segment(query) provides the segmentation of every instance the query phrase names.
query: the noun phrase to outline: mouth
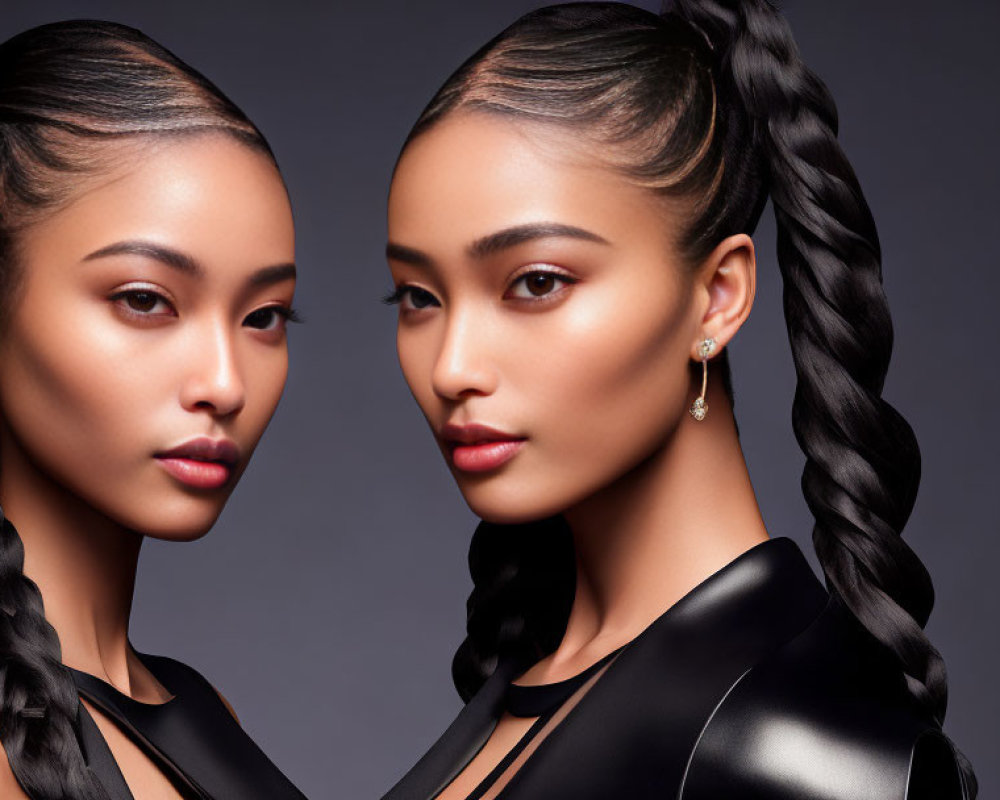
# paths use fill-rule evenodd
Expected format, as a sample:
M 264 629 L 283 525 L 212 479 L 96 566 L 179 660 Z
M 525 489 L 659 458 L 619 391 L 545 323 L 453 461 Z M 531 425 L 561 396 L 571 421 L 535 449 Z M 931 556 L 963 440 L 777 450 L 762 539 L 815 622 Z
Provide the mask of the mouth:
M 527 437 L 516 436 L 484 425 L 472 424 L 461 426 L 447 423 L 439 432 L 439 437 L 444 443 L 451 464 L 457 469 L 464 472 L 479 473 L 495 470 L 515 457 L 526 441 Z
M 237 446 L 229 440 L 215 440 L 205 437 L 199 437 L 166 451 L 155 453 L 154 457 L 171 476 L 186 486 L 199 489 L 218 489 L 229 483 L 239 462 L 240 455 Z

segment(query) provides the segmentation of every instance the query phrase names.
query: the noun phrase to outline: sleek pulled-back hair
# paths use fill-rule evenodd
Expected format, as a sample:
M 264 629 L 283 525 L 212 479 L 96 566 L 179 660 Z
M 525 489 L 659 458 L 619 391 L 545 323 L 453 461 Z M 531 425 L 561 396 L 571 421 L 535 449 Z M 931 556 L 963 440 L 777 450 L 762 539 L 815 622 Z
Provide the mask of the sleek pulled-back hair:
M 778 257 L 784 283 L 784 309 L 797 377 L 791 424 L 806 458 L 801 487 L 815 519 L 813 541 L 830 591 L 895 658 L 916 701 L 940 724 L 946 711 L 947 685 L 943 661 L 923 631 L 934 602 L 928 571 L 900 536 L 915 501 L 920 475 L 919 449 L 910 425 L 881 396 L 892 347 L 892 325 L 882 283 L 880 247 L 874 221 L 852 169 L 837 140 L 837 109 L 826 87 L 802 62 L 787 22 L 766 0 L 675 0 L 661 16 L 621 3 L 573 3 L 543 8 L 526 14 L 478 51 L 447 80 L 415 124 L 408 143 L 452 113 L 485 113 L 526 123 L 569 129 L 580 145 L 649 191 L 681 200 L 688 212 L 677 247 L 694 267 L 727 235 L 753 232 L 768 197 L 772 200 L 778 228 Z M 565 628 L 575 583 L 571 537 L 560 519 L 523 526 L 479 525 L 468 556 L 475 585 L 468 602 L 468 635 L 456 653 L 452 671 L 459 693 L 467 700 L 504 659 L 528 663 L 554 650 Z M 971 766 L 960 756 L 967 783 L 976 790 Z M 731 399 L 725 349 L 719 358 Z
M 18 236 L 26 228 L 73 199 L 87 177 L 113 169 L 127 144 L 152 137 L 174 137 L 213 132 L 226 135 L 274 159 L 264 137 L 242 112 L 207 79 L 138 30 L 109 22 L 78 20 L 50 24 L 28 30 L 0 44 L 0 332 L 16 295 L 19 272 Z M 0 513 L 0 737 L 13 774 L 28 796 L 37 800 L 93 800 L 108 796 L 84 761 L 76 731 L 79 700 L 71 674 L 62 664 L 58 635 L 46 619 L 38 586 L 23 574 L 24 549 L 15 527 Z

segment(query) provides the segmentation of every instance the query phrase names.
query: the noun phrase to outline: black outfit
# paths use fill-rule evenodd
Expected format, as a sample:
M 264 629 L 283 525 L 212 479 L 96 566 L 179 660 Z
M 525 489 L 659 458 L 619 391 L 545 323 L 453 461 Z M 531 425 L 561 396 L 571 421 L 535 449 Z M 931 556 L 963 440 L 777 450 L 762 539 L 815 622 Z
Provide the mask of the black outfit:
M 691 591 L 624 648 L 576 679 L 538 688 L 510 684 L 519 667 L 503 662 L 433 747 L 382 800 L 428 800 L 436 796 L 472 759 L 489 738 L 501 713 L 541 717 L 500 766 L 469 797 L 482 796 L 524 746 L 535 747 L 499 794 L 500 800 L 602 800 L 611 798 L 681 800 L 960 800 L 968 797 L 949 740 L 912 699 L 897 666 L 836 598 L 828 595 L 792 539 L 775 538 L 753 547 Z M 572 694 L 576 703 L 544 738 L 531 743 L 563 702 Z
M 303 796 L 244 732 L 209 682 L 190 667 L 168 658 L 138 654 L 143 663 L 173 697 L 164 704 L 145 704 L 136 701 L 94 676 L 71 669 L 80 694 L 110 718 L 169 778 L 182 796 L 190 800 L 305 800 Z M 134 800 L 108 746 L 86 708 L 80 705 L 78 721 L 78 732 L 86 763 L 98 777 L 112 800 Z

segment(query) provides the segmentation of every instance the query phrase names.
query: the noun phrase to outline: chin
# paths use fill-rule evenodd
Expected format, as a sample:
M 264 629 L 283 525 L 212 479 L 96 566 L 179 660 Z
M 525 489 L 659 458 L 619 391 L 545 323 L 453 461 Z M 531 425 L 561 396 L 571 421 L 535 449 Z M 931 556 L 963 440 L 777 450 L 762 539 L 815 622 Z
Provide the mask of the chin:
M 144 536 L 162 541 L 188 542 L 195 541 L 203 537 L 211 528 L 213 524 L 189 527 L 181 527 L 175 526 L 160 530 L 147 529 L 138 531 Z
M 475 486 L 459 484 L 460 489 L 467 504 L 471 511 L 486 522 L 508 525 L 536 522 L 562 513 L 569 506 L 559 498 L 538 490 L 525 492 L 511 490 L 501 491 L 500 487 L 490 486 L 479 483 Z
M 123 521 L 129 528 L 146 537 L 166 541 L 194 541 L 204 536 L 214 525 L 222 510 L 222 503 L 205 504 L 185 504 L 181 507 L 166 506 L 159 509 L 155 518 L 150 519 L 147 513 L 136 519 Z

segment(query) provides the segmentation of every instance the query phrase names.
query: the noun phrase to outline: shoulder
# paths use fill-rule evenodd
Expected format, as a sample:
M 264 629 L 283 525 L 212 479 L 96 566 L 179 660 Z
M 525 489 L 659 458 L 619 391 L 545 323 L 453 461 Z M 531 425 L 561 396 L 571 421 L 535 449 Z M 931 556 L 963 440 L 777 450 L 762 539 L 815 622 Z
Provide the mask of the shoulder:
M 806 630 L 739 677 L 715 709 L 704 728 L 689 763 L 682 795 L 683 799 L 735 796 L 773 800 L 905 800 L 961 800 L 965 798 L 954 752 L 938 725 L 913 702 L 901 673 L 852 616 L 833 599 Z

